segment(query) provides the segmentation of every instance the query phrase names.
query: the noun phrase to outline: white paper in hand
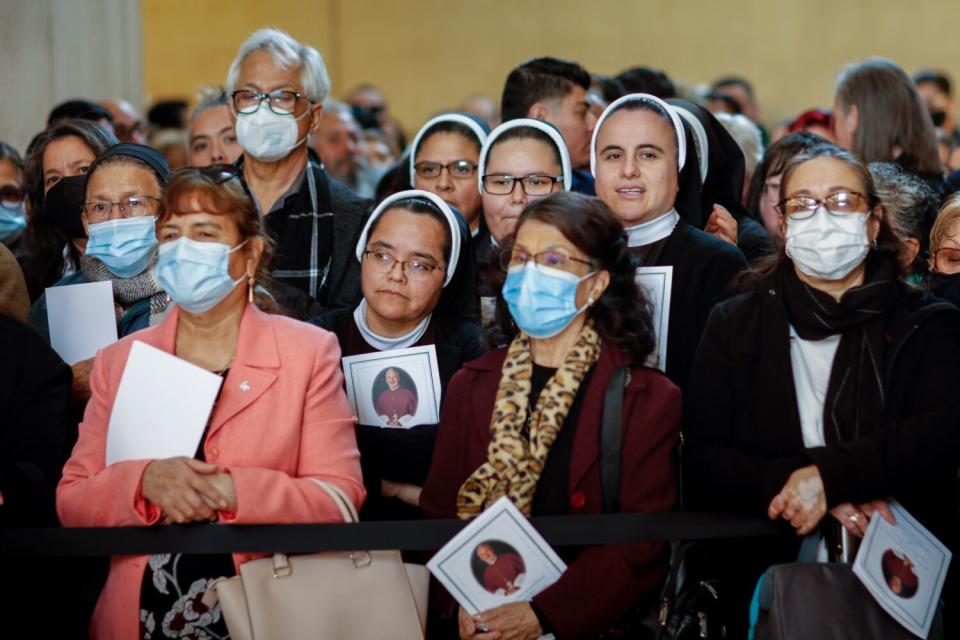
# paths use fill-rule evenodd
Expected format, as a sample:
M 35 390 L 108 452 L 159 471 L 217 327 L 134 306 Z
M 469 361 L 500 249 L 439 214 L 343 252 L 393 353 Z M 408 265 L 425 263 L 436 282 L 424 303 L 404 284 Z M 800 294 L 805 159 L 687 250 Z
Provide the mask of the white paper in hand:
M 117 392 L 109 423 L 106 450 L 106 465 L 127 460 L 158 459 L 181 456 L 194 457 L 209 418 L 222 381 L 221 377 L 167 353 L 136 340 L 131 348 Z
M 896 521 L 896 525 L 891 525 L 878 515 L 872 518 L 852 570 L 881 607 L 909 631 L 922 638 L 927 638 L 936 613 L 943 585 L 952 555 L 949 550 L 898 503 L 892 503 L 890 507 Z
M 558 580 L 567 566 L 510 500 L 504 497 L 497 501 L 456 535 L 428 562 L 427 567 L 466 611 L 472 615 L 512 602 L 528 601 Z
M 94 357 L 97 351 L 117 341 L 117 328 L 111 282 L 105 281 L 47 288 L 45 292 L 50 342 L 52 347 L 68 365 Z

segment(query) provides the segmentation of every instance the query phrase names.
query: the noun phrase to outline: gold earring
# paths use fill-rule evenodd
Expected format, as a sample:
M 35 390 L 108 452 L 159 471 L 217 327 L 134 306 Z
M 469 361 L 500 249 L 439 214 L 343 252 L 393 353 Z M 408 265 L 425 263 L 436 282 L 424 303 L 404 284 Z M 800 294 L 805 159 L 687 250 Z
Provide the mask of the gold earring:
M 253 276 L 248 277 L 248 302 L 252 303 L 254 302 L 254 298 L 255 280 Z

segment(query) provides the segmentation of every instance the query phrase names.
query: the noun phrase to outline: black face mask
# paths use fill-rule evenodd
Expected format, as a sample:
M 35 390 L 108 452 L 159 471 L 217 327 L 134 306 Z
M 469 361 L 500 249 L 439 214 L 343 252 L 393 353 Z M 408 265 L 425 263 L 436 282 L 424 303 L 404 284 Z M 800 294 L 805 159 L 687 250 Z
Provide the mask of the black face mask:
M 85 238 L 86 236 L 81 218 L 82 207 L 85 193 L 86 175 L 64 177 L 54 185 L 46 194 L 44 204 L 44 214 L 58 230 L 70 239 Z
M 931 118 L 935 127 L 940 128 L 944 126 L 946 119 L 946 111 L 935 111 L 930 113 Z

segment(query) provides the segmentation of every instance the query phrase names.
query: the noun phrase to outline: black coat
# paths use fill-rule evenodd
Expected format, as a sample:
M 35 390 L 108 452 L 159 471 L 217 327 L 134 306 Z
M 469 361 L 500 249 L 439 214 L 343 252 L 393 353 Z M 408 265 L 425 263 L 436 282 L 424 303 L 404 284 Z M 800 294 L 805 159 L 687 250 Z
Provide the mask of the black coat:
M 681 390 L 685 388 L 697 346 L 711 310 L 715 304 L 729 297 L 728 286 L 731 280 L 747 263 L 742 253 L 735 247 L 686 223 L 681 220 L 665 242 L 659 255 L 649 266 L 673 266 L 666 374 Z
M 72 374 L 70 369 L 49 346 L 29 326 L 0 314 L 0 402 L 0 489 L 5 503 L 0 508 L 0 526 L 45 526 L 56 522 L 54 493 L 64 465 L 76 440 L 76 424 L 71 420 L 70 405 Z
M 729 511 L 765 515 L 770 501 L 782 488 L 793 470 L 815 463 L 823 479 L 829 508 L 845 502 L 859 503 L 892 496 L 950 546 L 956 522 L 956 472 L 960 440 L 960 309 L 902 284 L 898 302 L 885 323 L 883 420 L 858 440 L 809 449 L 804 448 L 791 365 L 787 317 L 780 288 L 768 281 L 768 285 L 715 306 L 698 349 L 685 398 L 683 474 L 686 506 L 692 510 Z M 798 537 L 789 533 L 786 537 L 712 546 L 710 571 L 730 584 L 733 609 L 744 616 L 751 591 L 761 572 L 771 564 L 796 560 Z

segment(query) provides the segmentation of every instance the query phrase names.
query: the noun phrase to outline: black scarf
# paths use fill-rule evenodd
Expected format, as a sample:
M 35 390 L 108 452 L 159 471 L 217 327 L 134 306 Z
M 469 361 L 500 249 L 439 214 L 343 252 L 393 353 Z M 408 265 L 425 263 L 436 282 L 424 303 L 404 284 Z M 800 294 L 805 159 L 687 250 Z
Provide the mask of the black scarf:
M 800 337 L 806 340 L 817 340 L 841 333 L 841 340 L 833 363 L 824 405 L 824 435 L 827 442 L 850 442 L 868 433 L 880 422 L 884 400 L 883 371 L 885 344 L 885 320 L 897 302 L 901 291 L 895 259 L 884 255 L 868 256 L 863 285 L 848 290 L 839 301 L 800 280 L 789 260 L 781 266 L 782 287 L 788 319 Z

